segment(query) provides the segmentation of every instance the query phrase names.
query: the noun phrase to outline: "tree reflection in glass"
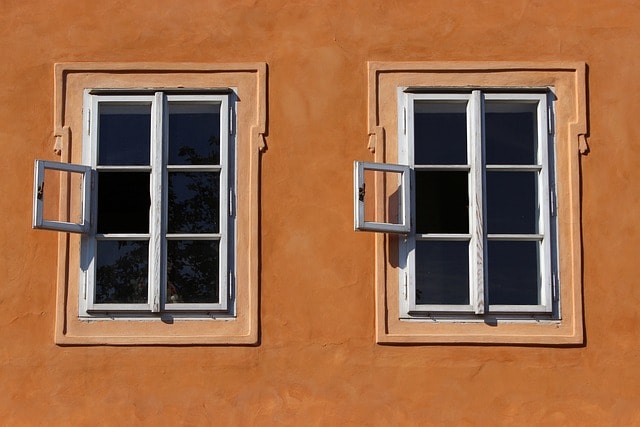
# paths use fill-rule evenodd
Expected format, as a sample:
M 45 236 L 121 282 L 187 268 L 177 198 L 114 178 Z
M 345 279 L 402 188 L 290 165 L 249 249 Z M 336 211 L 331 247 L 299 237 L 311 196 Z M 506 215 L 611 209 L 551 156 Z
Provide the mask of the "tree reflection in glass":
M 99 240 L 97 244 L 97 257 L 96 288 L 95 303 L 146 303 L 148 298 L 148 241 Z
M 218 272 L 219 248 L 219 240 L 169 240 L 167 244 L 168 286 L 168 298 L 167 303 L 219 303 L 218 285 L 219 281 Z

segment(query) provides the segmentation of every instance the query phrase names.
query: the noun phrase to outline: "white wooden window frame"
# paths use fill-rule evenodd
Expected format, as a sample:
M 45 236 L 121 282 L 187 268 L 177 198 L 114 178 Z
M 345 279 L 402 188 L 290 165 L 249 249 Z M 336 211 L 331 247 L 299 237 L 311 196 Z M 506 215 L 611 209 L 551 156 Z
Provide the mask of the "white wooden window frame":
M 410 170 L 408 166 L 404 165 L 355 161 L 354 164 L 354 206 L 355 208 L 354 217 L 355 222 L 354 226 L 355 230 L 407 234 L 410 230 L 410 224 L 409 213 L 411 208 L 410 203 Z M 384 172 L 390 176 L 397 175 L 399 201 L 398 199 L 398 223 L 376 221 L 366 221 L 365 200 L 366 196 L 375 197 L 374 189 L 373 185 L 368 191 L 365 185 L 365 171 L 371 171 Z
M 33 216 L 33 221 L 32 226 L 36 229 L 44 229 L 63 232 L 80 233 L 84 233 L 88 232 L 90 227 L 91 179 L 91 168 L 88 166 L 41 160 L 36 160 L 34 166 Z M 80 203 L 80 217 L 78 222 L 44 219 L 44 209 L 46 198 L 46 188 L 50 188 L 60 183 L 50 183 L 45 187 L 45 170 L 55 170 L 63 172 L 81 174 Z
M 551 144 L 552 114 L 545 89 L 516 93 L 493 93 L 489 90 L 475 90 L 465 93 L 421 93 L 398 88 L 398 107 L 399 123 L 405 123 L 399 127 L 398 159 L 412 169 L 441 170 L 469 170 L 469 234 L 429 234 L 417 235 L 415 231 L 415 221 L 411 221 L 411 232 L 399 243 L 400 266 L 399 275 L 399 312 L 401 318 L 412 319 L 424 317 L 447 319 L 482 319 L 484 315 L 505 316 L 548 316 L 558 312 L 557 303 L 557 276 L 554 272 L 554 239 L 551 202 L 555 189 L 550 177 L 550 170 L 554 167 L 549 157 L 549 148 Z M 469 241 L 469 305 L 416 304 L 415 248 L 416 240 Z M 539 241 L 540 304 L 534 305 L 498 305 L 486 303 L 488 272 L 483 261 L 487 257 L 486 241 L 498 239 L 507 241 L 528 240 Z M 525 170 L 538 171 L 537 187 L 540 210 L 538 217 L 538 233 L 534 235 L 516 234 L 485 234 L 484 229 L 486 210 L 483 204 L 486 194 L 484 187 L 486 170 Z M 467 106 L 467 165 L 416 166 L 414 160 L 414 108 L 415 101 L 465 102 Z M 495 101 L 537 104 L 537 165 L 485 165 L 484 160 L 484 101 Z M 415 218 L 415 203 L 411 202 L 411 218 Z M 415 179 L 412 174 L 412 189 Z M 410 197 L 415 198 L 413 190 Z
M 229 101 L 233 94 L 191 94 L 183 95 L 160 91 L 142 95 L 109 95 L 107 90 L 93 95 L 91 90 L 85 90 L 84 97 L 83 163 L 97 171 L 150 171 L 150 194 L 151 200 L 149 224 L 149 234 L 96 234 L 97 222 L 93 221 L 90 231 L 81 238 L 81 257 L 80 276 L 82 280 L 79 298 L 79 316 L 88 318 L 141 317 L 166 312 L 175 313 L 214 315 L 218 313 L 233 314 L 232 294 L 229 289 L 233 282 L 233 248 L 235 181 L 234 157 L 229 147 L 235 147 L 233 103 Z M 214 304 L 190 303 L 166 303 L 167 274 L 166 269 L 167 246 L 166 240 L 219 240 L 219 302 Z M 148 298 L 146 303 L 134 304 L 110 303 L 95 303 L 96 264 L 97 240 L 144 240 L 149 242 L 148 279 Z M 168 118 L 165 112 L 169 102 L 220 103 L 220 165 L 167 165 L 168 151 Z M 129 103 L 135 105 L 146 104 L 151 106 L 150 166 L 101 166 L 97 165 L 98 149 L 99 107 L 100 103 Z M 220 172 L 219 233 L 167 233 L 167 207 L 168 173 L 170 171 Z M 97 212 L 97 183 L 91 191 L 91 212 Z

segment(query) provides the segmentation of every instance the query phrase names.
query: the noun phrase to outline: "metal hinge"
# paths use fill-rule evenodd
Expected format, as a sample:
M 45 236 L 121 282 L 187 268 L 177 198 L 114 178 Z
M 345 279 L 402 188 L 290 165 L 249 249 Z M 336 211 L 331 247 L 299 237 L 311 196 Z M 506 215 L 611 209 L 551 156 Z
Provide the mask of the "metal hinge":
M 228 292 L 228 299 L 230 300 L 233 298 L 234 286 L 235 277 L 232 270 L 229 270 Z
M 229 110 L 229 135 L 233 135 L 234 133 L 234 113 L 233 108 L 230 107 Z
M 552 298 L 554 302 L 558 302 L 558 296 L 559 292 L 558 291 L 558 280 L 557 273 L 555 272 L 553 273 L 552 274 Z
M 90 135 L 91 129 L 91 110 L 89 109 L 87 109 L 87 135 L 91 136 Z
M 233 189 L 229 189 L 229 216 L 232 217 L 234 213 L 234 197 L 235 195 Z
M 552 217 L 556 217 L 557 213 L 557 199 L 556 194 L 554 190 L 550 190 L 550 205 L 551 215 Z
M 403 107 L 403 119 L 402 117 L 403 123 L 403 134 L 406 135 L 407 131 L 407 112 L 406 107 Z
M 549 105 L 547 109 L 548 123 L 548 134 L 551 135 L 553 134 L 553 114 L 552 107 Z
M 404 274 L 404 296 L 405 302 L 408 298 L 408 279 L 406 271 Z

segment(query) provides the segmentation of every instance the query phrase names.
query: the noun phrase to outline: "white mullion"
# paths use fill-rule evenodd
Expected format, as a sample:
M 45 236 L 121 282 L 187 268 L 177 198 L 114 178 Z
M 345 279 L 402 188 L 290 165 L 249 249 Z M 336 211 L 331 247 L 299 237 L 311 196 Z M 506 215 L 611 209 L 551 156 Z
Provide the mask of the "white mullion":
M 538 161 L 542 168 L 538 175 L 538 191 L 540 203 L 539 227 L 538 232 L 544 236 L 540 246 L 540 266 L 541 270 L 540 275 L 541 284 L 540 293 L 540 304 L 546 307 L 547 311 L 551 311 L 553 302 L 553 282 L 551 262 L 551 203 L 550 198 L 549 175 L 548 140 L 550 133 L 549 125 L 554 121 L 548 119 L 551 113 L 548 107 L 546 94 L 538 96 L 537 121 L 538 119 L 537 136 Z
M 149 222 L 150 226 L 148 288 L 148 297 L 152 312 L 159 313 L 161 306 L 162 258 L 162 202 L 164 198 L 163 173 L 163 145 L 164 102 L 164 95 L 158 91 L 155 95 L 151 113 L 152 119 L 150 149 L 151 157 L 150 161 L 151 165 L 150 193 L 151 197 L 150 217 Z
M 409 234 L 399 242 L 400 250 L 400 259 L 406 259 L 405 271 L 399 279 L 400 285 L 403 289 L 399 292 L 400 308 L 400 313 L 408 313 L 416 307 L 415 251 L 416 249 L 416 217 L 415 162 L 415 149 L 414 145 L 415 139 L 415 113 L 414 108 L 416 96 L 409 94 L 403 94 L 404 103 L 401 107 L 401 111 L 403 123 L 403 130 L 398 134 L 399 141 L 403 141 L 403 150 L 399 151 L 398 156 L 398 163 L 407 165 L 415 171 L 410 171 L 409 182 L 410 190 Z
M 471 238 L 469 249 L 470 302 L 476 314 L 483 314 L 485 310 L 485 281 L 484 260 L 485 256 L 484 239 L 484 196 L 484 186 L 483 153 L 484 149 L 483 102 L 482 95 L 479 90 L 473 90 L 467 110 L 468 136 L 468 154 L 471 167 L 469 178 L 469 223 Z
M 228 224 L 230 212 L 227 208 L 229 204 L 229 142 L 231 126 L 230 122 L 232 118 L 230 113 L 229 96 L 224 96 L 221 103 L 220 110 L 220 196 L 218 213 L 220 217 L 219 222 L 219 231 L 220 237 L 218 255 L 219 253 L 219 273 L 218 278 L 219 292 L 218 290 L 220 308 L 227 309 L 230 273 L 228 267 L 228 253 L 229 249 L 228 234 Z

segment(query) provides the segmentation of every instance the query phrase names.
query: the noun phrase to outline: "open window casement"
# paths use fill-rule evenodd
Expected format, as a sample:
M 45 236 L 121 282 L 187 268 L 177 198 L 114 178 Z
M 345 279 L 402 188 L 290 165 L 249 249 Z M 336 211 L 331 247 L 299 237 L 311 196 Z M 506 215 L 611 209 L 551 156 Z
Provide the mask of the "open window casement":
M 410 232 L 410 167 L 405 165 L 355 161 L 354 166 L 354 230 L 405 234 Z M 376 194 L 376 189 L 383 189 L 382 194 Z
M 34 169 L 33 220 L 32 227 L 36 229 L 45 229 L 63 232 L 82 233 L 89 233 L 90 225 L 89 217 L 91 170 L 90 166 L 40 160 L 36 160 Z M 67 184 L 71 190 L 68 194 L 63 194 L 61 198 L 59 192 L 61 180 L 66 180 Z M 56 201 L 60 203 L 61 208 L 63 204 L 67 204 L 64 210 L 69 209 L 69 218 L 55 217 L 62 213 L 63 209 L 57 209 Z

